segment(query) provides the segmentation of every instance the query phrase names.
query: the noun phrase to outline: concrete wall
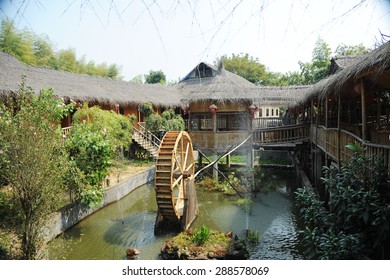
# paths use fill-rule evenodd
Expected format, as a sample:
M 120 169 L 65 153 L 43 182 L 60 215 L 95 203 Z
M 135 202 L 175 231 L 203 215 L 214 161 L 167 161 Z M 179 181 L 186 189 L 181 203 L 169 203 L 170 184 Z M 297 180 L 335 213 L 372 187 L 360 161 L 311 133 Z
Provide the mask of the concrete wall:
M 122 198 L 138 187 L 145 184 L 154 179 L 154 166 L 143 172 L 133 175 L 126 180 L 108 189 L 105 193 L 103 201 L 100 207 L 93 209 L 89 209 L 80 203 L 74 203 L 65 207 L 59 211 L 54 213 L 47 223 L 43 231 L 43 238 L 46 243 L 58 235 L 74 225 L 89 215 L 105 206 Z

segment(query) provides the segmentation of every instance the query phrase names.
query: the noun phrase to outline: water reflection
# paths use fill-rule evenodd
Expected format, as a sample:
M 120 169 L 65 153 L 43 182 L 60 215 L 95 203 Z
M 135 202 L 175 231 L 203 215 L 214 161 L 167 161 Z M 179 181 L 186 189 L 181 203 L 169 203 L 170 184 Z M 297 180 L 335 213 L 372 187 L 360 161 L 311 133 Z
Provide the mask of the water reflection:
M 154 236 L 154 224 L 157 212 L 153 186 L 149 184 L 141 187 L 119 201 L 108 206 L 93 214 L 76 225 L 54 240 L 49 245 L 49 258 L 54 259 L 126 259 L 125 250 L 130 247 L 141 249 L 140 259 L 156 259 L 165 240 L 171 237 L 175 233 L 165 233 L 158 236 Z M 252 208 L 249 214 L 241 207 L 234 204 L 238 197 L 223 196 L 219 193 L 214 193 L 198 191 L 198 196 L 200 213 L 192 227 L 197 228 L 204 224 L 213 229 L 223 231 L 232 231 L 239 234 L 246 228 L 259 231 L 261 236 L 260 243 L 252 250 L 251 259 L 297 259 L 301 258 L 296 246 L 298 240 L 295 217 L 290 194 L 288 189 L 295 184 L 293 172 L 274 170 L 275 175 L 272 180 L 277 189 L 266 193 L 261 193 L 254 198 Z

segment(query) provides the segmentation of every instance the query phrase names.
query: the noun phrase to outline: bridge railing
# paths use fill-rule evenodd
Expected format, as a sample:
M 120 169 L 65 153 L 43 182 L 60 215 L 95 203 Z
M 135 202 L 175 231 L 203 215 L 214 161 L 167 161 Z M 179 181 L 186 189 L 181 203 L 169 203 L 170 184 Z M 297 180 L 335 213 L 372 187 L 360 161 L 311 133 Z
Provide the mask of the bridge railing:
M 310 130 L 310 137 L 311 141 L 315 144 L 331 157 L 337 162 L 348 161 L 354 153 L 350 149 L 345 148 L 348 144 L 359 143 L 365 150 L 367 155 L 373 157 L 373 159 L 380 158 L 383 160 L 383 164 L 390 175 L 390 146 L 386 145 L 378 144 L 365 141 L 359 137 L 348 131 L 342 129 L 338 130 L 337 128 L 326 128 L 322 126 L 312 126 Z
M 253 144 L 267 144 L 288 143 L 302 141 L 307 140 L 309 133 L 309 129 L 308 125 L 304 124 L 297 125 L 289 125 L 273 127 L 254 129 L 252 133 Z

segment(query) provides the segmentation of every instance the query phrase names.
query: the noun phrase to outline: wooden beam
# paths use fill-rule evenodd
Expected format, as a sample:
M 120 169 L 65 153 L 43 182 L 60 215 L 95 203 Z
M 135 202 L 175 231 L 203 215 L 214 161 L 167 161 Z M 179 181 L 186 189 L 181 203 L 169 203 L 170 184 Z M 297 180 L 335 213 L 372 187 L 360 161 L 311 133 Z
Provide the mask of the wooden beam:
M 338 132 L 338 152 L 338 169 L 341 170 L 341 135 L 341 96 L 342 95 L 338 94 L 338 114 L 337 118 Z
M 362 109 L 361 107 L 362 119 L 362 138 L 363 140 L 367 140 L 367 121 L 366 102 L 366 96 L 365 87 L 363 79 L 360 80 L 361 96 L 361 103 Z

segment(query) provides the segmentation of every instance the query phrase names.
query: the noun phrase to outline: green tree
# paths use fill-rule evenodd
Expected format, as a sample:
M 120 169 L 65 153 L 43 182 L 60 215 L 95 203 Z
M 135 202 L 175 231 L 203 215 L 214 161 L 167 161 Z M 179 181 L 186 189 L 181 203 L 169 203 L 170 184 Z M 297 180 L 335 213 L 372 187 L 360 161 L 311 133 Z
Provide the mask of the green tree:
M 225 69 L 242 77 L 255 84 L 262 84 L 263 78 L 266 71 L 265 66 L 258 61 L 258 58 L 255 58 L 246 53 L 246 54 L 241 53 L 237 55 L 233 53 L 231 57 L 224 56 L 218 60 L 223 59 L 224 67 Z
M 35 259 L 41 238 L 40 231 L 50 213 L 56 209 L 60 190 L 62 186 L 62 174 L 66 165 L 66 155 L 61 134 L 59 123 L 62 117 L 68 113 L 70 106 L 63 104 L 62 100 L 55 98 L 52 90 L 44 90 L 37 96 L 28 88 L 22 82 L 16 99 L 11 98 L 7 99 L 7 107 L 4 102 L 0 111 L 0 146 L 2 150 L 2 155 L 8 162 L 2 171 L 10 185 L 22 220 L 20 228 L 22 243 L 23 259 Z
M 303 82 L 303 84 L 313 84 L 326 77 L 330 63 L 331 50 L 326 42 L 320 37 L 316 42 L 314 48 L 312 52 L 312 61 L 304 63 L 300 61 L 299 64 L 301 70 L 301 74 Z
M 33 43 L 33 50 L 36 60 L 36 65 L 39 66 L 44 66 L 52 68 L 56 66 L 56 60 L 52 44 L 48 38 L 38 37 L 37 36 Z
M 149 74 L 145 75 L 145 83 L 152 84 L 157 84 L 155 83 L 164 84 L 166 83 L 166 77 L 163 71 L 159 70 L 157 71 L 151 70 L 150 69 Z
M 343 44 L 338 45 L 335 51 L 335 55 L 338 56 L 358 55 L 366 54 L 367 53 L 371 51 L 368 47 L 367 49 L 363 44 L 354 45 L 352 46 L 348 46 L 342 43 Z
M 33 53 L 32 42 L 32 34 L 26 30 L 22 32 L 16 29 L 14 22 L 8 19 L 4 19 L 1 21 L 0 42 L 0 49 L 3 51 L 13 55 L 20 60 L 30 64 L 35 64 L 35 58 Z
M 77 64 L 76 53 L 74 49 L 70 49 L 70 48 L 65 50 L 61 50 L 57 53 L 58 59 L 58 69 L 56 70 L 60 70 L 77 73 L 77 68 L 78 70 Z

